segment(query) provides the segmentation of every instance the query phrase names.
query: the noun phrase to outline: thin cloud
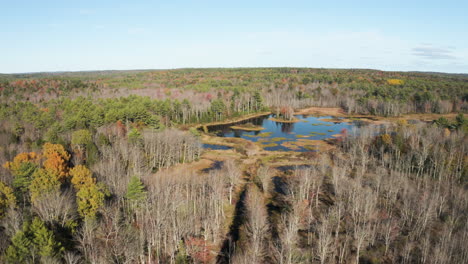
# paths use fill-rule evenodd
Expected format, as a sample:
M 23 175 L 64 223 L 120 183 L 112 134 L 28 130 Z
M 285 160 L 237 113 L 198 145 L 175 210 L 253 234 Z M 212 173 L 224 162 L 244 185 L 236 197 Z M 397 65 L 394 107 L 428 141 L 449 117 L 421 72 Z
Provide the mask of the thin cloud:
M 452 51 L 454 48 L 452 47 L 448 49 L 429 46 L 424 46 L 426 47 L 417 47 L 412 49 L 412 54 L 418 57 L 425 58 L 423 59 L 438 60 L 452 60 L 457 59 L 456 57 L 452 55 Z

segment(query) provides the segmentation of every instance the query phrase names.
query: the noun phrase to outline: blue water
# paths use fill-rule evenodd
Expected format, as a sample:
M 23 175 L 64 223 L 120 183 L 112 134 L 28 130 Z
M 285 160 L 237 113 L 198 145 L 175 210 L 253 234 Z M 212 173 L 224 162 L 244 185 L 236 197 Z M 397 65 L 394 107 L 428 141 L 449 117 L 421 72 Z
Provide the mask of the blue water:
M 300 149 L 293 149 L 280 145 L 285 142 L 294 142 L 304 137 L 297 137 L 298 135 L 305 136 L 309 136 L 303 139 L 320 140 L 331 138 L 333 138 L 332 135 L 339 134 L 344 129 L 349 130 L 355 125 L 345 122 L 336 122 L 338 123 L 324 121 L 321 119 L 331 119 L 331 116 L 316 117 L 310 116 L 296 115 L 295 117 L 299 119 L 299 122 L 293 123 L 285 123 L 269 120 L 273 115 L 247 120 L 234 124 L 208 127 L 209 132 L 212 132 L 221 137 L 232 137 L 243 138 L 252 142 L 265 141 L 260 144 L 265 145 L 273 141 L 270 140 L 276 138 L 286 138 L 272 142 L 279 145 L 275 146 L 265 147 L 264 150 L 285 151 L 310 151 L 312 150 L 299 146 L 297 147 Z M 264 127 L 265 129 L 261 131 L 252 131 L 234 130 L 229 127 L 233 125 L 244 124 L 247 123 L 252 123 L 256 125 Z M 259 133 L 272 133 L 266 137 L 259 137 Z M 321 134 L 310 134 L 313 132 Z

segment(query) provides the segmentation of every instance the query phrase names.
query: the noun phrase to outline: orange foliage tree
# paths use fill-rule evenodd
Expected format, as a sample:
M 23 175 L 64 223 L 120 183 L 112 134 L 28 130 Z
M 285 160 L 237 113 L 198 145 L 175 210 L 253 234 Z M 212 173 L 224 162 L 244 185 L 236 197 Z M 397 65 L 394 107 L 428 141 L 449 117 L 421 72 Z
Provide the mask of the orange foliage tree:
M 43 147 L 43 155 L 46 159 L 43 164 L 45 170 L 49 173 L 56 176 L 62 183 L 68 175 L 68 162 L 70 158 L 70 155 L 65 149 L 62 145 L 58 144 L 45 143 Z
M 28 153 L 21 153 L 16 156 L 11 162 L 7 162 L 3 165 L 6 169 L 10 171 L 14 177 L 13 182 L 13 187 L 18 190 L 24 193 L 28 190 L 31 180 L 33 174 L 36 170 L 39 164 L 39 155 L 33 152 Z
M 39 159 L 39 155 L 33 152 L 29 152 L 31 153 L 21 153 L 16 156 L 11 162 L 6 162 L 3 166 L 14 174 L 15 174 L 21 170 L 22 163 L 23 164 L 28 162 L 33 163 L 38 163 Z

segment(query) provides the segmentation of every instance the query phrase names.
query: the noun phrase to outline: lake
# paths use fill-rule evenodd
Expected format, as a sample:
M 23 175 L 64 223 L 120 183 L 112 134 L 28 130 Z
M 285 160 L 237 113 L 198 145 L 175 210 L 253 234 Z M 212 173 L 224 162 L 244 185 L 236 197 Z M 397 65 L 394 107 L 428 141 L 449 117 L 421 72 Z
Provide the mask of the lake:
M 313 140 L 321 140 L 331 138 L 345 130 L 349 131 L 356 125 L 355 123 L 339 122 L 340 118 L 329 116 L 316 117 L 312 116 L 295 115 L 299 122 L 291 123 L 277 122 L 270 119 L 275 115 L 266 115 L 268 116 L 258 117 L 226 125 L 207 126 L 208 132 L 213 133 L 218 136 L 223 137 L 233 137 L 242 138 L 254 142 L 258 142 L 263 146 L 265 150 L 280 151 L 298 151 L 302 152 L 309 151 L 316 151 Z M 231 126 L 244 124 L 251 124 L 265 128 L 260 131 L 247 131 L 239 129 L 233 129 Z M 326 119 L 332 119 L 337 122 L 332 122 Z

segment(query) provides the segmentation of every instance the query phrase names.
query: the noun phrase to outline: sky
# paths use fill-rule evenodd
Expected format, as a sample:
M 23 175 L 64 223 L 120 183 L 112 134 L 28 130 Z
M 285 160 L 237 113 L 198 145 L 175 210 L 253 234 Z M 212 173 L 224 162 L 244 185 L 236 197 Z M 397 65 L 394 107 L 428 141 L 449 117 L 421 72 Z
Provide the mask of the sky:
M 188 1 L 171 0 L 165 1 L 74 0 L 49 1 L 0 0 L 0 73 L 17 73 L 30 72 L 188 68 L 209 67 L 301 67 L 324 68 L 364 68 L 397 71 L 427 71 L 461 73 L 468 73 L 468 1 L 397 0 L 389 1 L 286 0 Z

